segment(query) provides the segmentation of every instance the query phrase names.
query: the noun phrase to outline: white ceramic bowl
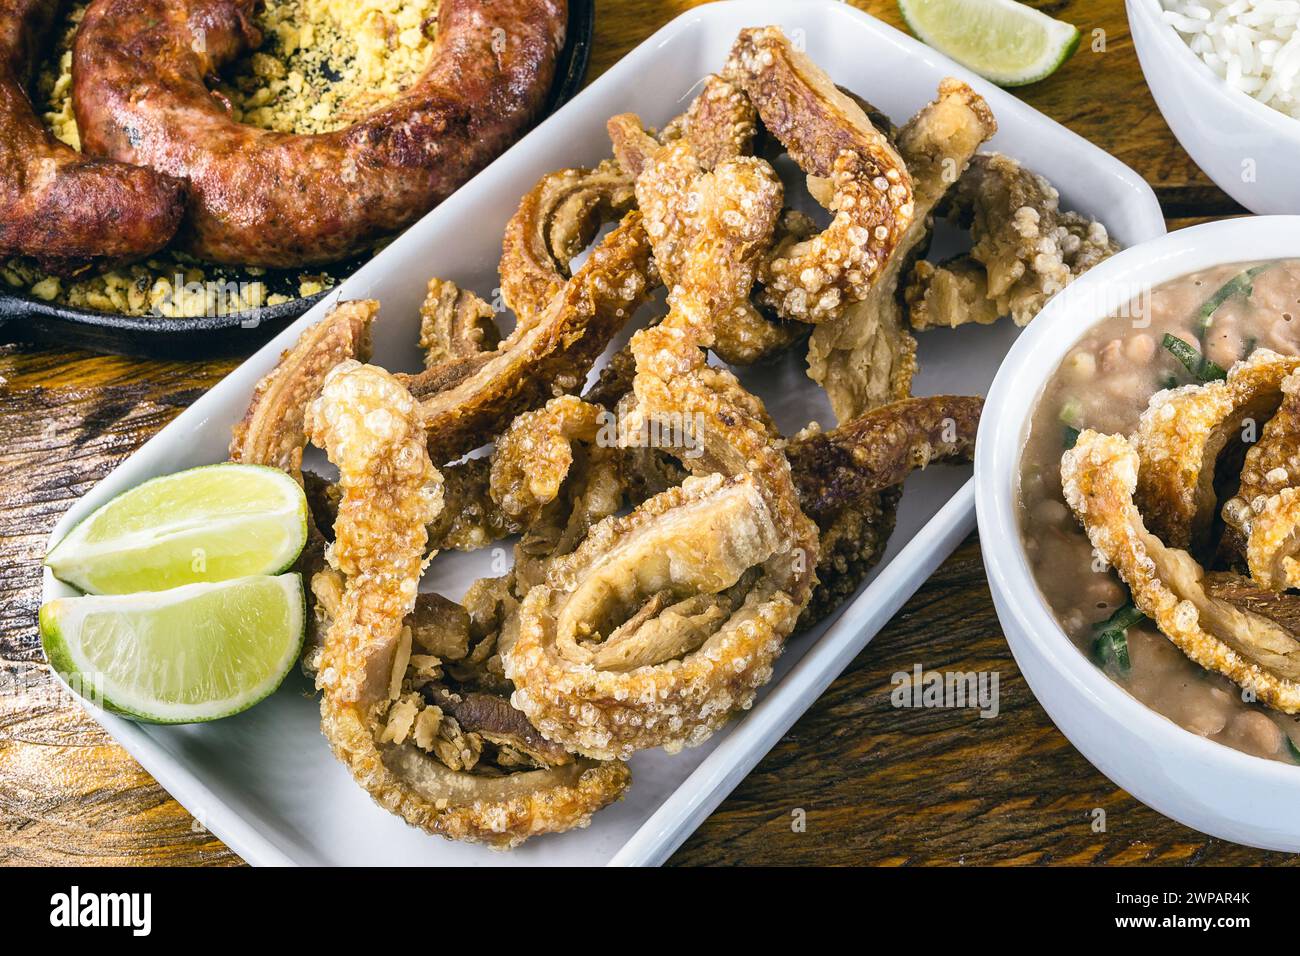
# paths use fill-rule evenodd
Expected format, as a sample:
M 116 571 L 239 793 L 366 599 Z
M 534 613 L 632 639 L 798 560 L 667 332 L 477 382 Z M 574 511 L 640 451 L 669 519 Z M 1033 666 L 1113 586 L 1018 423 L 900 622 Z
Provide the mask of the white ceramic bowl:
M 1300 122 L 1228 86 L 1194 53 L 1173 27 L 1162 20 L 1160 0 L 1126 0 L 1129 24 L 1144 77 L 1165 120 L 1180 143 L 1206 174 L 1238 203 L 1259 214 L 1300 214 L 1300 177 L 1294 173 L 1300 158 Z
M 1096 303 L 1127 301 L 1127 294 L 1214 265 L 1244 260 L 1300 257 L 1300 216 L 1275 216 L 1222 221 L 1185 229 L 1122 251 L 1058 294 L 1015 343 L 1002 365 L 989 393 L 978 436 L 975 473 L 977 512 L 982 551 L 996 609 L 1015 659 L 1034 693 L 1061 731 L 1099 770 L 1147 805 L 1198 830 L 1240 843 L 1277 850 L 1300 851 L 1300 767 L 1257 758 L 1194 735 L 1142 704 L 1110 679 L 1067 638 L 1038 589 L 1022 547 L 1016 507 L 1018 466 L 1032 411 L 1046 381 L 1087 328 L 1103 317 Z

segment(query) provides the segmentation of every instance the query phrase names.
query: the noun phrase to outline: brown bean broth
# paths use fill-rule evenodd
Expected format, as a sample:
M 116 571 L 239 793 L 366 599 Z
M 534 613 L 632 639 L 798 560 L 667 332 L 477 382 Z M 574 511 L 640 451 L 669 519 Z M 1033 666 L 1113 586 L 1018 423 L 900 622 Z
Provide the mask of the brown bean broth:
M 1129 594 L 1118 575 L 1095 559 L 1091 545 L 1063 499 L 1059 465 L 1069 426 L 1132 436 L 1151 395 L 1173 383 L 1184 385 L 1196 380 L 1161 343 L 1168 332 L 1200 348 L 1197 329 L 1200 307 L 1230 280 L 1258 262 L 1213 267 L 1166 283 L 1140 295 L 1086 332 L 1048 380 L 1035 410 L 1020 467 L 1020 523 L 1023 546 L 1041 592 L 1074 644 L 1094 661 L 1094 627 L 1126 602 Z M 1148 621 L 1128 629 L 1130 668 L 1125 675 L 1108 666 L 1106 672 L 1138 700 L 1190 731 L 1244 752 L 1288 762 L 1299 762 L 1287 738 L 1300 747 L 1300 720 L 1242 700 L 1242 691 L 1225 677 L 1205 671 L 1186 657 Z M 1271 262 L 1255 276 L 1250 297 L 1235 296 L 1216 309 L 1205 343 L 1207 357 L 1226 369 L 1256 346 L 1287 354 L 1300 354 L 1300 260 Z

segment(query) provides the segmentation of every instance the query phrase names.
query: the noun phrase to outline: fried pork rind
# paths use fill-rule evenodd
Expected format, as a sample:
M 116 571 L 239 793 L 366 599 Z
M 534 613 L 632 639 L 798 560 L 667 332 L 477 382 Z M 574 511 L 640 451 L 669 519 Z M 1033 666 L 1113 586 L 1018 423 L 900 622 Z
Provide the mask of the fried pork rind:
M 780 180 L 768 162 L 754 157 L 731 157 L 707 169 L 698 161 L 691 138 L 683 137 L 656 152 L 636 180 L 636 195 L 654 251 L 656 265 L 668 289 L 671 306 L 679 295 L 687 262 L 714 261 L 713 282 L 707 289 L 702 275 L 691 284 L 696 298 L 691 311 L 692 319 L 708 329 L 704 341 L 726 361 L 746 365 L 790 344 L 793 334 L 759 314 L 749 298 L 762 255 L 772 246 L 784 194 Z
M 714 321 L 714 339 L 711 349 L 724 361 L 733 366 L 745 366 L 764 361 L 782 353 L 810 332 L 810 327 L 804 323 L 782 320 L 758 301 L 757 294 L 748 298 Z M 768 255 L 778 254 L 815 234 L 818 230 L 811 218 L 796 210 L 784 209 L 777 221 Z
M 1130 588 L 1135 606 L 1156 623 L 1160 630 L 1196 664 L 1222 674 L 1244 688 L 1252 690 L 1261 701 L 1288 714 L 1300 711 L 1300 643 L 1292 632 L 1275 621 L 1207 593 L 1204 569 L 1184 550 L 1168 546 L 1147 529 L 1132 497 L 1139 480 L 1139 455 L 1126 438 L 1085 430 L 1062 460 L 1062 481 L 1066 499 L 1100 556 L 1111 564 Z
M 1072 211 L 1059 210 L 1059 193 L 1048 181 L 1003 154 L 991 153 L 977 156 L 951 193 L 951 210 L 961 222 L 970 227 L 975 244 L 968 255 L 934 269 L 923 269 L 914 276 L 907 298 L 912 302 L 911 321 L 915 329 L 987 321 L 990 301 L 998 315 L 1010 315 L 1017 325 L 1026 325 L 1052 296 L 1080 275 L 1118 251 L 1118 245 L 1110 239 L 1104 225 Z M 983 269 L 986 281 L 983 288 L 968 275 L 975 269 Z
M 499 752 L 509 752 L 511 763 L 528 763 L 542 770 L 574 763 L 574 756 L 561 746 L 545 739 L 507 699 L 493 694 L 472 691 L 460 692 L 435 683 L 423 687 L 422 695 L 429 703 L 454 720 L 465 733 L 476 735 L 497 747 Z
M 839 90 L 822 70 L 792 46 L 777 26 L 743 30 L 737 39 L 723 75 L 742 88 L 756 108 L 767 130 L 783 144 L 806 175 L 830 180 L 832 223 L 822 232 L 766 260 L 761 276 L 765 299 L 783 318 L 815 323 L 837 317 L 851 303 L 865 299 L 914 217 L 911 177 L 902 159 L 854 100 Z
M 413 652 L 433 655 L 442 660 L 459 660 L 468 654 L 469 624 L 464 609 L 438 594 L 419 593 L 412 611 L 404 619 L 404 626 L 411 632 Z M 311 576 L 310 585 L 314 601 L 312 619 L 314 636 L 309 640 L 303 654 L 302 671 L 315 682 L 318 674 L 326 636 L 330 627 L 339 614 L 346 580 L 343 574 L 326 565 Z
M 523 524 L 500 508 L 490 495 L 491 458 L 476 456 L 442 467 L 444 506 L 428 527 L 428 553 L 446 550 L 473 551 L 483 548 L 500 539 L 524 530 Z M 305 472 L 308 501 L 316 525 L 331 539 L 340 495 L 339 486 L 311 472 Z
M 644 433 L 650 427 L 680 433 L 680 447 L 667 449 L 691 474 L 754 475 L 784 541 L 815 565 L 816 529 L 800 509 L 785 456 L 776 445 L 780 435 L 759 398 L 746 391 L 730 372 L 707 365 L 703 349 L 713 341 L 712 317 L 748 297 L 753 282 L 755 250 L 769 230 L 770 217 L 776 213 L 769 173 L 747 156 L 718 165 L 707 177 L 697 177 L 689 189 L 658 188 L 652 199 L 665 207 L 654 215 L 661 222 L 687 221 L 690 226 L 670 229 L 664 235 L 688 239 L 676 248 L 671 238 L 664 254 L 674 260 L 674 279 L 669 314 L 659 325 L 636 332 L 630 344 L 636 367 L 632 400 L 621 407 L 620 427 L 625 435 Z M 812 579 L 811 570 L 799 578 L 799 604 L 804 603 Z
M 456 360 L 474 358 L 483 352 L 495 349 L 499 342 L 499 332 L 494 321 L 494 312 L 491 306 L 472 292 L 461 288 L 449 280 L 434 278 L 429 280 L 426 298 L 420 309 L 421 321 L 419 343 L 425 354 L 425 368 L 432 368 Z
M 1001 318 L 996 301 L 988 294 L 988 276 L 983 266 L 969 255 L 962 255 L 937 265 L 925 260 L 917 260 L 904 291 L 910 323 L 914 329 L 921 330 L 938 326 L 953 328 L 967 324 L 991 325 Z
M 1264 617 L 1280 626 L 1291 634 L 1300 634 L 1300 597 L 1292 593 L 1271 590 L 1259 586 L 1249 578 L 1232 572 L 1218 571 L 1207 573 L 1202 581 L 1205 591 L 1212 598 L 1228 602 L 1241 610 Z
M 939 395 L 911 398 L 877 408 L 831 431 L 815 431 L 794 437 L 786 447 L 804 511 L 812 518 L 830 516 L 859 496 L 901 483 L 913 470 L 925 468 L 931 462 L 954 458 L 970 461 L 984 400 L 976 396 Z
M 981 144 L 996 132 L 996 123 L 985 101 L 965 84 L 951 78 L 941 82 L 937 98 L 914 116 L 898 133 L 898 148 L 912 177 L 915 210 L 913 220 L 885 263 L 874 287 L 863 300 L 848 305 L 841 315 L 814 328 L 808 350 L 808 374 L 825 389 L 838 420 L 844 423 L 879 405 L 908 397 L 916 367 L 914 338 L 907 332 L 898 289 L 911 259 L 927 238 L 931 213 Z
M 504 340 L 498 349 L 466 362 L 474 363 L 463 376 L 448 378 L 445 365 L 404 381 L 420 400 L 432 458 L 440 463 L 455 460 L 495 437 L 517 414 L 539 405 L 552 396 L 576 391 L 616 331 L 631 317 L 651 287 L 650 247 L 638 212 L 632 212 L 601 243 L 534 324 Z
M 1300 579 L 1279 564 L 1282 560 L 1295 558 L 1294 545 L 1279 550 L 1276 545 L 1284 543 L 1288 535 L 1278 523 L 1287 521 L 1291 510 L 1290 503 L 1279 497 L 1285 490 L 1300 486 L 1300 372 L 1292 372 L 1281 383 L 1282 398 L 1277 410 L 1260 431 L 1258 440 L 1246 452 L 1238 489 L 1222 508 L 1226 542 L 1230 549 L 1249 558 L 1248 538 L 1254 538 L 1254 560 L 1251 573 L 1262 583 L 1269 582 L 1267 586 L 1296 587 Z
M 667 224 L 663 230 L 648 227 L 673 275 L 669 315 L 659 325 L 635 333 L 630 344 L 636 364 L 633 397 L 618 404 L 621 443 L 640 445 L 640 435 L 676 436 L 665 449 L 693 474 L 681 485 L 648 499 L 626 517 L 610 517 L 593 527 L 571 556 L 551 558 L 541 581 L 519 606 L 517 638 L 502 651 L 505 673 L 517 687 L 511 701 L 549 738 L 588 756 L 625 757 L 648 746 L 675 750 L 702 742 L 771 677 L 772 664 L 811 594 L 818 551 L 816 526 L 801 511 L 777 431 L 757 398 L 745 391 L 730 373 L 705 363 L 718 308 L 748 298 L 753 275 L 753 250 L 767 229 L 731 212 L 780 208 L 753 200 L 772 183 L 751 158 L 726 161 L 704 176 L 681 139 L 660 152 L 638 180 L 638 194 L 648 221 Z M 693 173 L 679 177 L 654 171 L 660 164 Z M 661 184 L 640 199 L 641 184 Z
M 1246 556 L 1252 579 L 1262 587 L 1277 591 L 1300 586 L 1300 560 L 1296 559 L 1300 551 L 1300 488 L 1289 487 L 1265 498 L 1257 512 L 1252 507 L 1252 516 L 1249 523 Z
M 308 407 L 305 422 L 311 442 L 325 450 L 339 470 L 340 498 L 335 526 L 335 539 L 328 552 L 329 563 L 344 575 L 346 581 L 339 609 L 328 636 L 318 680 L 329 701 L 369 704 L 381 699 L 387 689 L 402 622 L 413 608 L 424 561 L 425 527 L 442 507 L 441 477 L 424 451 L 417 403 L 387 371 L 350 360 L 336 366 L 326 377 L 321 392 Z
M 608 410 L 571 396 L 562 396 L 533 411 L 521 414 L 495 443 L 481 497 L 490 499 L 483 511 L 493 515 L 491 531 L 512 528 L 524 532 L 515 549 L 514 585 L 520 596 L 541 579 L 550 558 L 570 553 L 594 525 L 623 507 L 629 484 L 625 469 L 626 452 L 616 446 L 617 428 Z
M 613 411 L 621 400 L 632 390 L 632 383 L 635 373 L 635 359 L 628 344 L 624 346 L 611 355 L 609 362 L 599 371 L 597 380 L 582 396 L 584 401 Z
M 684 116 L 680 134 L 691 144 L 695 156 L 703 168 L 712 169 L 726 161 L 751 154 L 757 130 L 757 113 L 753 104 L 739 87 L 718 75 L 710 75 L 704 80 L 700 91 Z
M 790 595 L 798 586 L 790 555 L 779 551 L 782 536 L 752 475 L 695 477 L 643 504 L 630 515 L 598 523 L 574 554 L 553 561 L 544 583 L 530 591 L 520 607 L 518 637 L 503 655 L 506 674 L 516 685 L 512 701 L 546 737 L 586 755 L 601 758 L 626 757 L 638 749 L 662 746 L 670 751 L 701 743 L 737 709 L 748 707 L 758 689 L 770 679 L 772 665 L 803 607 Z M 758 575 L 751 585 L 746 579 L 756 567 Z
M 307 491 L 309 513 L 307 542 L 294 567 L 308 581 L 324 567 L 325 536 L 320 527 L 332 525 L 336 505 L 331 499 L 325 482 L 302 471 L 302 459 L 307 440 L 305 420 L 308 404 L 318 395 L 327 374 L 341 362 L 370 357 L 370 328 L 380 306 L 373 300 L 341 302 L 319 322 L 305 330 L 294 345 L 283 353 L 275 368 L 259 382 L 243 419 L 234 427 L 229 452 L 230 460 L 279 468 L 294 477 Z M 314 625 L 315 615 L 308 614 L 308 631 L 302 661 L 304 672 L 314 673 L 314 658 L 323 636 Z M 308 594 L 309 605 L 315 600 Z
M 621 167 L 638 178 L 662 146 L 684 138 L 689 141 L 693 153 L 703 169 L 710 169 L 727 160 L 751 153 L 757 129 L 757 113 L 746 95 L 736 85 L 717 75 L 709 75 L 701 82 L 701 90 L 685 113 L 673 120 L 658 137 L 646 130 L 635 113 L 623 113 L 610 118 L 607 127 L 614 153 Z
M 327 372 L 347 359 L 368 359 L 370 350 L 370 327 L 379 309 L 379 303 L 373 300 L 358 300 L 339 303 L 319 322 L 305 330 L 295 345 L 283 353 L 277 366 L 257 384 L 246 415 L 234 428 L 229 454 L 232 461 L 264 465 L 282 469 L 302 483 L 302 453 L 307 442 L 304 421 L 307 405 L 318 394 Z
M 513 846 L 534 835 L 585 825 L 593 812 L 620 796 L 629 778 L 625 767 L 577 761 L 549 769 L 489 776 L 472 772 L 483 746 L 453 718 L 447 721 L 437 704 L 426 708 L 403 691 L 405 676 L 412 663 L 412 630 L 403 623 L 415 607 L 425 551 L 426 527 L 442 506 L 440 476 L 429 458 L 419 405 L 396 378 L 380 369 L 349 361 L 333 370 L 308 414 L 308 431 L 339 468 L 342 494 L 330 557 L 345 581 L 323 651 L 317 684 L 323 689 L 322 729 L 334 752 L 378 803 L 413 825 L 455 839 L 483 841 L 499 847 Z M 435 665 L 415 660 L 415 667 Z
M 497 441 L 489 457 L 467 459 L 444 468 L 445 510 L 429 527 L 430 552 L 446 548 L 468 551 L 483 547 L 510 534 L 523 533 L 516 547 L 512 585 L 522 594 L 541 577 L 550 558 L 571 552 L 594 524 L 622 508 L 630 495 L 638 502 L 648 495 L 640 494 L 641 481 L 633 480 L 628 472 L 629 452 L 616 446 L 617 428 L 606 409 L 563 395 L 540 408 L 520 415 Z
M 408 653 L 400 686 L 393 685 L 394 701 L 389 708 L 380 733 L 381 743 L 404 744 L 408 739 L 452 769 L 513 772 L 520 767 L 544 769 L 573 763 L 573 756 L 558 745 L 545 740 L 508 701 L 509 685 L 504 682 L 496 652 L 496 640 L 517 605 L 511 589 L 512 576 L 479 580 L 467 591 L 465 607 L 435 593 L 419 593 L 413 611 L 405 618 L 402 645 Z M 321 630 L 328 630 L 340 609 L 345 577 L 329 568 L 313 578 Z
M 762 176 L 779 191 L 779 181 L 767 161 L 750 157 L 757 128 L 757 113 L 744 92 L 721 76 L 709 75 L 687 112 L 675 119 L 658 139 L 644 128 L 635 113 L 616 115 L 606 124 L 619 164 L 634 171 L 638 181 L 637 199 L 647 216 L 657 264 L 670 291 L 692 241 L 710 233 L 707 224 L 708 210 L 696 216 L 694 207 L 680 203 L 681 196 L 718 194 L 703 177 L 718 169 L 720 175 L 747 176 L 754 182 L 754 202 L 763 203 L 768 192 L 757 180 Z M 749 365 L 782 352 L 804 334 L 806 326 L 769 317 L 747 294 L 714 313 L 710 348 L 731 365 Z M 816 226 L 804 215 L 788 209 L 776 220 L 775 233 L 764 236 L 764 249 L 753 246 L 747 254 L 757 270 L 758 256 L 782 251 L 816 233 Z M 733 216 L 752 216 L 768 230 L 769 210 L 740 208 L 726 214 Z M 733 162 L 746 156 L 749 167 Z M 752 274 L 744 284 L 752 288 Z M 779 210 L 780 193 L 775 193 Z
M 1199 549 L 1206 544 L 1217 505 L 1214 483 L 1216 463 L 1230 441 L 1260 427 L 1280 405 L 1282 379 L 1300 367 L 1300 358 L 1285 357 L 1264 348 L 1231 367 L 1225 380 L 1185 386 L 1156 393 L 1141 416 L 1135 442 L 1141 461 L 1137 490 L 1138 503 L 1153 532 L 1174 547 Z
M 604 410 L 571 395 L 550 400 L 543 408 L 519 415 L 498 441 L 492 456 L 490 494 L 502 511 L 527 525 L 536 521 L 545 506 L 556 500 L 574 461 L 573 446 L 575 442 L 594 443 L 601 425 Z
M 1248 508 L 1258 499 L 1276 493 L 1284 488 L 1300 484 L 1300 371 L 1288 373 L 1280 383 L 1281 399 L 1275 414 L 1263 425 L 1257 441 L 1247 450 L 1240 476 L 1240 483 L 1234 501 Z M 1245 531 L 1245 515 L 1237 515 L 1238 507 L 1230 502 L 1224 509 L 1223 515 L 1229 526 Z
M 631 432 L 649 420 L 698 428 L 689 446 L 676 452 L 695 477 L 646 501 L 625 518 L 611 518 L 595 526 L 570 558 L 553 559 L 543 584 L 529 592 L 519 611 L 519 638 L 502 654 L 507 674 L 517 685 L 513 701 L 547 737 L 593 757 L 624 757 L 641 748 L 662 746 L 671 751 L 702 742 L 736 710 L 749 707 L 758 688 L 770 679 L 772 665 L 810 596 L 818 553 L 816 528 L 800 510 L 787 463 L 758 400 L 744 392 L 729 373 L 708 367 L 693 334 L 699 328 L 673 315 L 663 325 L 634 335 L 636 407 L 621 420 Z
M 909 473 L 937 461 L 969 461 L 972 457 L 983 400 L 977 397 L 943 395 L 906 399 L 877 408 L 829 432 L 811 431 L 795 436 L 785 448 L 803 511 L 817 524 L 820 534 L 820 557 L 817 568 L 818 584 L 799 627 L 811 627 L 853 593 L 882 555 L 890 535 L 901 484 Z
M 607 122 L 607 130 L 616 159 L 620 166 L 634 177 L 639 176 L 664 143 L 644 127 L 639 117 L 633 113 L 625 113 L 613 116 Z
M 490 458 L 477 456 L 443 467 L 445 507 L 428 527 L 428 548 L 430 552 L 442 550 L 475 551 L 504 537 L 524 531 L 524 526 L 515 517 L 503 511 L 492 498 L 489 491 L 491 467 Z
M 621 218 L 634 206 L 633 179 L 613 161 L 605 161 L 593 169 L 579 168 L 566 169 L 547 174 L 525 195 L 505 231 L 500 269 L 501 293 L 505 305 L 516 315 L 518 335 L 543 315 L 551 301 L 569 281 L 569 261 L 590 244 L 603 224 Z
M 605 409 L 570 396 L 561 396 L 539 409 L 519 415 L 500 438 L 489 456 L 464 459 L 442 469 L 445 506 L 428 527 L 428 553 L 444 550 L 474 551 L 510 535 L 524 533 L 516 554 L 521 567 L 572 549 L 591 526 L 621 508 L 630 491 L 638 502 L 650 494 L 637 494 L 646 479 L 630 475 L 627 462 L 635 450 L 618 448 L 615 419 Z M 338 487 L 312 475 L 314 514 L 332 524 L 337 510 Z M 660 482 L 657 492 L 676 482 Z M 650 460 L 642 464 L 654 471 Z

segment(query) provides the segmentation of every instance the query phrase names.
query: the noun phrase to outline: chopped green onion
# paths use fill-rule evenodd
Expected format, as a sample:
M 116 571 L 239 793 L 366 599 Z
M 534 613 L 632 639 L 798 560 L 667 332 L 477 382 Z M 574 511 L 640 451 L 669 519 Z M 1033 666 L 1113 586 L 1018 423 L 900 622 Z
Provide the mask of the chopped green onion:
M 1080 429 L 1067 425 L 1063 429 L 1063 444 L 1065 449 L 1071 449 L 1075 446 L 1080 435 Z
M 1142 621 L 1147 616 L 1136 607 L 1131 600 L 1120 607 L 1107 619 L 1094 625 L 1094 630 L 1099 631 L 1117 629 L 1124 630 Z
M 1077 398 L 1071 397 L 1064 402 L 1058 417 L 1062 423 L 1076 428 L 1082 424 L 1083 412 L 1083 407 L 1081 402 Z
M 1094 650 L 1103 668 L 1113 664 L 1120 674 L 1127 674 L 1131 666 L 1126 634 L 1123 630 L 1104 632 L 1094 640 Z
M 1206 358 L 1192 346 L 1183 340 L 1167 332 L 1163 339 L 1162 345 L 1180 361 L 1188 371 L 1201 381 L 1207 382 L 1226 378 L 1226 371 L 1215 363 Z
M 1289 734 L 1284 733 L 1284 737 L 1286 742 L 1288 753 L 1295 762 L 1300 763 L 1300 749 L 1292 739 Z
M 1162 389 L 1171 389 L 1179 387 L 1179 383 L 1177 377 L 1173 375 L 1169 375 L 1163 382 Z
M 1268 267 L 1268 263 L 1245 270 L 1232 278 L 1215 292 L 1202 306 L 1198 313 L 1200 336 L 1203 343 L 1205 334 L 1211 326 L 1214 313 L 1228 300 L 1239 295 L 1249 297 L 1253 291 L 1253 277 Z
M 1097 635 L 1094 641 L 1094 652 L 1103 667 L 1113 664 L 1121 674 L 1128 674 L 1131 664 L 1127 639 L 1127 629 L 1144 619 L 1145 615 L 1134 606 L 1131 600 L 1118 609 L 1106 620 L 1094 625 L 1094 631 Z
M 1249 336 L 1246 341 L 1243 358 L 1247 358 L 1256 350 L 1258 343 L 1256 336 Z

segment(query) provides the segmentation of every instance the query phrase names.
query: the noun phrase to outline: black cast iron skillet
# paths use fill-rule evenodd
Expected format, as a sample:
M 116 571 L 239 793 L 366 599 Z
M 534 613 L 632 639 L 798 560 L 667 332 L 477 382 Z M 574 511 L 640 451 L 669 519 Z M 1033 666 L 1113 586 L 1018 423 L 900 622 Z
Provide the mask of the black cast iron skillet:
M 287 324 L 305 313 L 328 292 L 257 309 L 220 315 L 186 318 L 123 315 L 69 307 L 30 296 L 0 290 L 0 341 L 25 341 L 111 353 L 154 358 L 205 358 L 250 354 Z M 548 115 L 569 100 L 581 88 L 589 60 L 594 22 L 594 0 L 570 0 L 566 44 L 558 59 L 552 91 L 542 116 Z M 341 277 L 351 273 L 366 260 L 360 259 L 329 269 Z M 275 292 L 275 280 L 263 278 Z

